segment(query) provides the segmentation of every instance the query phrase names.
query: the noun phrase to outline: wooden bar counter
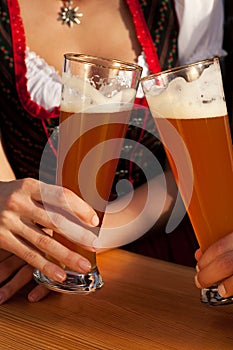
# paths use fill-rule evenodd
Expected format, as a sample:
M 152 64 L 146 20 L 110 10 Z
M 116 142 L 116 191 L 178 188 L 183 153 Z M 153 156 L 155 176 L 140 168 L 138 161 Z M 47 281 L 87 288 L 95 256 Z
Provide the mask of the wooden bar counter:
M 114 250 L 98 255 L 98 264 L 105 283 L 104 287 L 96 293 L 85 295 L 71 295 L 56 293 L 52 293 L 44 300 L 35 304 L 29 304 L 21 292 L 7 303 L 0 307 L 0 350 L 32 350 L 36 349 L 45 350 L 72 350 L 76 349 L 123 350 L 156 350 L 186 350 L 203 349 L 220 350 L 233 349 L 233 305 L 215 306 L 210 306 L 200 303 L 199 292 L 194 285 L 193 278 L 195 273 L 193 269 L 145 257 L 120 250 Z

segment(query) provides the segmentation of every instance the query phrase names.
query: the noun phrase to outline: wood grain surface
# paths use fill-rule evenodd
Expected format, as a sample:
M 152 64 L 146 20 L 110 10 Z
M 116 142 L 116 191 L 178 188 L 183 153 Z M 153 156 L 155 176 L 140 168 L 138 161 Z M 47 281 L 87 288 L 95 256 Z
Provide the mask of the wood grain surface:
M 50 350 L 92 349 L 107 350 L 149 350 L 153 349 L 164 350 L 200 349 L 209 350 L 220 350 L 233 349 L 233 305 L 215 306 L 208 306 L 200 302 L 199 292 L 194 285 L 193 278 L 195 273 L 193 269 L 145 257 L 120 250 L 114 250 L 98 255 L 98 264 L 105 282 L 104 287 L 97 292 L 87 295 L 74 295 L 62 294 L 53 292 L 44 300 L 35 304 L 28 303 L 24 295 L 20 293 L 7 303 L 0 307 L 0 350 L 31 350 L 35 349 Z

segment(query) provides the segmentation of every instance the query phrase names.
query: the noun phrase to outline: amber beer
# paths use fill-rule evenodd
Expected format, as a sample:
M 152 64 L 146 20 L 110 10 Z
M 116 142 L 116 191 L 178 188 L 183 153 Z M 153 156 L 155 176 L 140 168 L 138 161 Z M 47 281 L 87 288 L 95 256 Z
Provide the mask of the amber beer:
M 166 86 L 162 86 L 161 80 L 157 79 L 157 88 L 152 91 L 150 86 L 150 91 L 146 82 L 143 83 L 149 105 L 155 120 L 160 135 L 165 147 L 169 161 L 185 204 L 199 243 L 203 251 L 211 244 L 224 235 L 233 231 L 233 217 L 232 213 L 233 203 L 233 166 L 232 143 L 219 66 L 218 61 L 214 59 L 213 61 L 207 61 L 203 64 L 190 66 L 173 72 L 174 79 L 169 82 L 169 72 L 164 74 Z M 188 198 L 187 183 L 189 179 L 178 175 L 178 164 L 190 169 L 190 173 L 193 177 L 192 182 L 191 197 Z M 183 142 L 172 141 L 175 129 Z
M 138 65 L 117 60 L 76 53 L 65 53 L 64 58 L 64 63 L 62 75 L 62 87 L 60 113 L 56 183 L 64 188 L 68 188 L 89 203 L 97 213 L 100 219 L 99 227 L 87 228 L 98 236 L 105 210 L 110 194 L 116 169 L 134 101 L 142 70 Z M 93 292 L 102 287 L 104 283 L 96 262 L 96 253 L 89 247 L 80 244 L 80 226 L 76 225 L 77 233 L 68 229 L 59 234 L 54 232 L 53 237 L 72 250 L 77 252 L 88 259 L 92 265 L 91 271 L 84 273 L 80 271 L 74 271 L 68 266 L 60 265 L 65 269 L 67 278 L 62 282 L 56 282 L 38 270 L 33 271 L 36 281 L 55 291 L 70 293 L 86 293 Z M 77 216 L 71 214 L 71 219 Z
M 233 228 L 233 217 L 232 213 L 233 203 L 233 163 L 231 137 L 228 122 L 228 115 L 208 118 L 176 119 L 167 119 L 176 129 L 184 141 L 189 153 L 193 169 L 193 190 L 190 202 L 187 209 L 191 221 L 201 247 L 204 250 L 212 243 L 217 240 L 225 234 L 231 232 Z M 166 125 L 164 129 L 162 119 L 157 118 L 156 122 L 159 131 L 166 145 Z M 185 185 L 183 180 L 176 177 L 177 182 L 185 203 L 186 200 L 184 189 Z M 174 174 L 177 175 L 176 166 L 168 150 L 166 151 Z
M 59 136 L 59 149 L 61 153 L 65 143 L 70 139 L 71 133 L 77 135 L 75 142 L 73 143 L 64 159 L 58 156 L 58 165 L 57 169 L 58 179 L 57 183 L 71 190 L 90 204 L 96 211 L 99 217 L 101 225 L 105 210 L 106 204 L 109 198 L 117 166 L 130 115 L 130 110 L 126 105 L 120 108 L 124 109 L 116 112 L 112 111 L 104 112 L 104 106 L 99 113 L 96 105 L 97 112 L 80 112 L 76 113 L 66 112 L 63 105 L 60 116 L 60 125 L 66 124 L 64 128 L 60 127 Z M 60 241 L 71 249 L 85 256 L 92 264 L 92 268 L 96 268 L 96 254 L 84 249 L 77 244 L 71 242 L 55 234 L 55 238 Z M 92 152 L 90 159 L 84 168 L 83 176 L 80 177 L 80 167 L 88 153 Z M 113 104 L 110 106 L 106 106 L 106 109 L 113 109 L 117 106 Z M 110 145 L 105 141 L 111 141 Z M 109 156 L 106 162 L 106 154 Z M 81 182 L 82 188 L 79 187 Z M 71 123 L 68 122 L 71 118 Z

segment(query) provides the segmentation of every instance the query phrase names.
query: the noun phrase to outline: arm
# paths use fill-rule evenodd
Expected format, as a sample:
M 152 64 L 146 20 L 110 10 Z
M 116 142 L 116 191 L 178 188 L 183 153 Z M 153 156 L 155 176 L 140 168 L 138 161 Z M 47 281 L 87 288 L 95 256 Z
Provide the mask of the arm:
M 1 140 L 1 134 L 0 136 L 0 164 L 1 168 L 0 175 L 0 181 L 5 181 L 14 180 L 15 178 L 14 172 L 13 171 L 9 163 L 5 154 Z
M 109 249 L 126 244 L 138 238 L 148 231 L 151 227 L 155 225 L 159 228 L 171 215 L 178 192 L 177 191 L 177 187 L 170 169 L 169 168 L 166 172 L 150 180 L 148 183 L 141 186 L 134 191 L 108 205 L 99 236 L 95 243 L 95 247 L 102 249 Z M 180 201 L 177 213 L 179 214 L 185 212 L 182 201 Z

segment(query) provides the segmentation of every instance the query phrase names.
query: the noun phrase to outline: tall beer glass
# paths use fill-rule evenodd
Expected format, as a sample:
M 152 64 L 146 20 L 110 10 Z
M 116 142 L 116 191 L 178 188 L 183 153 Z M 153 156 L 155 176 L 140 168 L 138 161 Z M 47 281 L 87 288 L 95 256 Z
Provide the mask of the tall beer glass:
M 95 209 L 100 219 L 100 226 L 92 230 L 98 235 L 112 186 L 119 157 L 127 127 L 142 69 L 137 65 L 121 61 L 70 53 L 64 55 L 64 67 L 62 79 L 62 91 L 58 149 L 57 184 L 72 190 Z M 56 291 L 82 293 L 93 291 L 103 286 L 103 282 L 96 263 L 96 253 L 86 249 L 78 244 L 69 240 L 54 232 L 54 238 L 73 250 L 86 257 L 92 263 L 91 273 L 85 274 L 70 270 L 68 266 L 64 266 L 68 278 L 62 283 L 58 283 L 50 279 L 39 271 L 35 271 L 34 276 L 37 281 Z
M 224 94 L 219 60 L 215 58 L 208 60 L 162 72 L 142 79 L 143 89 L 163 143 L 174 175 L 202 251 L 205 251 L 207 247 L 223 236 L 233 231 L 233 166 L 232 143 Z M 217 293 L 217 286 L 202 290 L 202 301 L 215 304 L 231 302 L 232 298 L 224 299 Z

